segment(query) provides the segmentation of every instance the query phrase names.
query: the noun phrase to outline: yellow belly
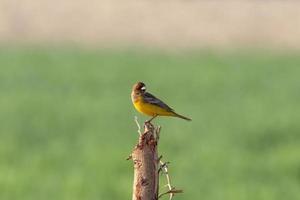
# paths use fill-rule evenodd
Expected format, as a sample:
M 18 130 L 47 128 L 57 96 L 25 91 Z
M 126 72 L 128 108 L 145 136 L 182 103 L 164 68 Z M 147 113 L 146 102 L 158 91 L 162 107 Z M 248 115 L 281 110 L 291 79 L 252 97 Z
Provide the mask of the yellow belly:
M 146 103 L 141 100 L 138 100 L 133 103 L 135 108 L 140 112 L 146 115 L 151 116 L 159 115 L 162 116 L 174 116 L 174 113 L 167 111 L 164 109 L 158 106 L 152 104 Z

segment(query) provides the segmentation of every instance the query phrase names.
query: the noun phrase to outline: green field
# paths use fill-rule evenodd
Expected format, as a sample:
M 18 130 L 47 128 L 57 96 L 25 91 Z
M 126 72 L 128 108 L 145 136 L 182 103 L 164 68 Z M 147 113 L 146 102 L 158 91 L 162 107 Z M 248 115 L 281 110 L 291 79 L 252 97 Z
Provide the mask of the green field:
M 144 81 L 152 93 L 164 100 L 178 112 L 194 119 L 190 122 L 174 118 L 160 118 L 155 120 L 155 124 L 162 126 L 160 145 L 160 152 L 170 164 L 170 171 L 174 185 L 185 191 L 174 199 L 191 200 L 295 200 L 300 198 L 300 56 L 296 53 L 272 53 L 249 51 L 218 53 L 197 50 L 178 53 L 166 53 L 161 51 L 137 50 L 89 50 L 66 48 L 7 48 L 1 47 L 0 55 L 0 200 L 120 200 L 131 199 L 133 172 L 131 161 L 125 160 L 135 144 L 138 137 L 134 116 L 138 116 L 140 121 L 147 119 L 136 112 L 131 105 L 130 94 L 132 85 L 137 81 Z

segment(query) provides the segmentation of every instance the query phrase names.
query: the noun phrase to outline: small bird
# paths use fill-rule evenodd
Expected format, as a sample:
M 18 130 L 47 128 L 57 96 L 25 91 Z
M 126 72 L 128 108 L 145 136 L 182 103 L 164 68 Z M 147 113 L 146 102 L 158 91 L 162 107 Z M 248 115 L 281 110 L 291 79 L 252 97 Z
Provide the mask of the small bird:
M 139 82 L 133 85 L 131 96 L 133 104 L 136 109 L 143 114 L 150 116 L 152 116 L 153 117 L 146 122 L 151 122 L 152 120 L 158 116 L 169 116 L 178 117 L 186 120 L 191 121 L 191 119 L 187 117 L 177 114 L 175 111 L 162 101 L 146 91 L 146 86 L 143 82 Z

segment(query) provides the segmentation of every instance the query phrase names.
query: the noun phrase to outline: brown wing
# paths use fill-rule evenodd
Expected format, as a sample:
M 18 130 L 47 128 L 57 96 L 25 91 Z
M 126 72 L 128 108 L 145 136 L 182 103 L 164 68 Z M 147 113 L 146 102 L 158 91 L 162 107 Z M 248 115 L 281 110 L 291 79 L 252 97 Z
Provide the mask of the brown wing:
M 153 95 L 147 92 L 143 94 L 144 96 L 144 101 L 151 104 L 161 107 L 171 112 L 174 111 L 173 109 L 169 107 L 169 106 L 159 99 L 157 98 Z

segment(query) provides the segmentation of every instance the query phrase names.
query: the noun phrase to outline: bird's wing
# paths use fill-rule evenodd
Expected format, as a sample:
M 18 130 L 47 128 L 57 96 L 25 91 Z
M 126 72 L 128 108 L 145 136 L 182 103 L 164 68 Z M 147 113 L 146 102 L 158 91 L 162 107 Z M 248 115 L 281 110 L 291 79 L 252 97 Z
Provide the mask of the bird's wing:
M 159 99 L 157 98 L 153 95 L 147 92 L 144 95 L 144 101 L 146 102 L 160 107 L 166 109 L 166 110 L 172 112 L 170 111 L 174 111 L 173 109 L 169 107 L 169 106 Z

